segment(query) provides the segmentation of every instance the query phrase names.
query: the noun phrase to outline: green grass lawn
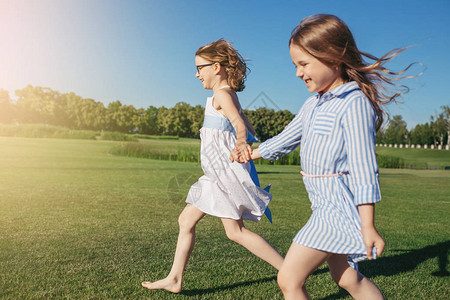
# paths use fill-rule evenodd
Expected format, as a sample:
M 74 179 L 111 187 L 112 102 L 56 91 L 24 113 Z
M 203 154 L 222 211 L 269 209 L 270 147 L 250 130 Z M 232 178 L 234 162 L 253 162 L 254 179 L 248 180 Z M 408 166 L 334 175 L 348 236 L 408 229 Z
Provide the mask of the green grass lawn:
M 398 157 L 404 160 L 407 165 L 412 165 L 422 169 L 442 169 L 446 167 L 450 167 L 450 150 L 420 149 L 393 148 L 385 147 L 376 147 L 377 154 Z
M 283 299 L 276 282 L 276 270 L 226 238 L 220 220 L 207 215 L 197 226 L 197 242 L 185 273 L 184 290 L 179 296 L 162 291 L 148 291 L 140 286 L 140 281 L 160 279 L 167 274 L 171 265 L 177 237 L 177 218 L 184 206 L 184 198 L 190 186 L 202 173 L 199 164 L 151 160 L 108 155 L 109 150 L 120 142 L 104 141 L 10 138 L 0 138 L 0 299 L 7 299 L 234 299 Z M 383 200 L 376 207 L 376 224 L 387 244 L 385 254 L 375 261 L 365 261 L 360 264 L 360 270 L 378 284 L 388 299 L 446 299 L 450 297 L 448 264 L 450 243 L 448 220 L 450 201 L 450 171 L 435 171 L 382 169 L 380 176 Z M 273 225 L 264 219 L 258 224 L 246 223 L 248 228 L 262 235 L 284 255 L 287 251 L 295 234 L 306 222 L 310 214 L 310 206 L 297 166 L 280 166 L 263 165 L 257 166 L 262 184 L 272 183 L 273 200 L 270 206 L 273 214 Z M 309 278 L 307 286 L 313 299 L 352 299 L 334 284 L 324 265 Z M 171 142 L 175 146 L 193 141 L 181 139 Z

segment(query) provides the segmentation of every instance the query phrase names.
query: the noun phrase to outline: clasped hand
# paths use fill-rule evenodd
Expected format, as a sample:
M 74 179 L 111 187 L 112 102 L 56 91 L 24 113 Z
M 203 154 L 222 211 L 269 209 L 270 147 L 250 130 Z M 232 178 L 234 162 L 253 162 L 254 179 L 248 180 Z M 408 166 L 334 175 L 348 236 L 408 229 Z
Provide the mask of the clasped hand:
M 233 150 L 230 153 L 230 154 L 229 158 L 231 162 L 235 161 L 241 163 L 246 163 L 250 161 L 251 159 L 252 149 L 250 145 L 245 142 L 241 142 L 243 143 L 237 143 Z

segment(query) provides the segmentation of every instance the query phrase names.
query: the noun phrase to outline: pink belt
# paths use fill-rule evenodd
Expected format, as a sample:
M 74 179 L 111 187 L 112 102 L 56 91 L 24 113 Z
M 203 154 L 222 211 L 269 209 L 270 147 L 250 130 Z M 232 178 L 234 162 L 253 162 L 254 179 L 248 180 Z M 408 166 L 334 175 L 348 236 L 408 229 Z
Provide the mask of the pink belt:
M 348 175 L 349 173 L 349 171 L 346 171 L 333 174 L 319 175 L 314 175 L 305 173 L 302 171 L 300 171 L 301 175 L 307 177 L 313 178 L 328 177 L 336 177 L 344 175 Z

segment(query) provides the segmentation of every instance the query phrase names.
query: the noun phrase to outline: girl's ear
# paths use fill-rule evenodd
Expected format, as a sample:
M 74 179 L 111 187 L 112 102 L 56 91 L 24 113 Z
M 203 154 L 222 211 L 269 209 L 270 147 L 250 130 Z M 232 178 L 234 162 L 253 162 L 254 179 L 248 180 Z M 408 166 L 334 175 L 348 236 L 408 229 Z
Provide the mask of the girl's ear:
M 214 71 L 216 74 L 220 73 L 220 72 L 222 68 L 223 67 L 219 64 L 221 63 L 214 63 L 213 67 L 212 65 Z

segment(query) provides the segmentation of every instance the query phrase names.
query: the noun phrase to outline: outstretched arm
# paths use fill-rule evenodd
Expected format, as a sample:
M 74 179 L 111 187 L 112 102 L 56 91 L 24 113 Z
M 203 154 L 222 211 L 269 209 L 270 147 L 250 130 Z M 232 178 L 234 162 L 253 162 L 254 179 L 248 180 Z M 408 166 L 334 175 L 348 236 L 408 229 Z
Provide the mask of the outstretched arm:
M 253 150 L 253 153 L 249 159 L 251 158 L 252 160 L 262 158 L 267 159 L 273 161 L 289 153 L 299 146 L 303 131 L 303 120 L 302 122 L 303 114 L 301 109 L 300 111 L 296 116 L 286 127 L 281 133 L 274 137 L 260 144 L 258 148 Z M 231 162 L 236 161 L 241 163 L 248 162 L 248 160 L 244 160 L 240 155 L 240 151 L 235 148 L 230 154 L 230 158 Z
M 282 132 L 260 144 L 258 148 L 261 157 L 268 160 L 272 161 L 276 160 L 285 155 L 293 151 L 300 144 L 303 132 L 303 114 L 302 109 L 295 117 L 283 130 Z

